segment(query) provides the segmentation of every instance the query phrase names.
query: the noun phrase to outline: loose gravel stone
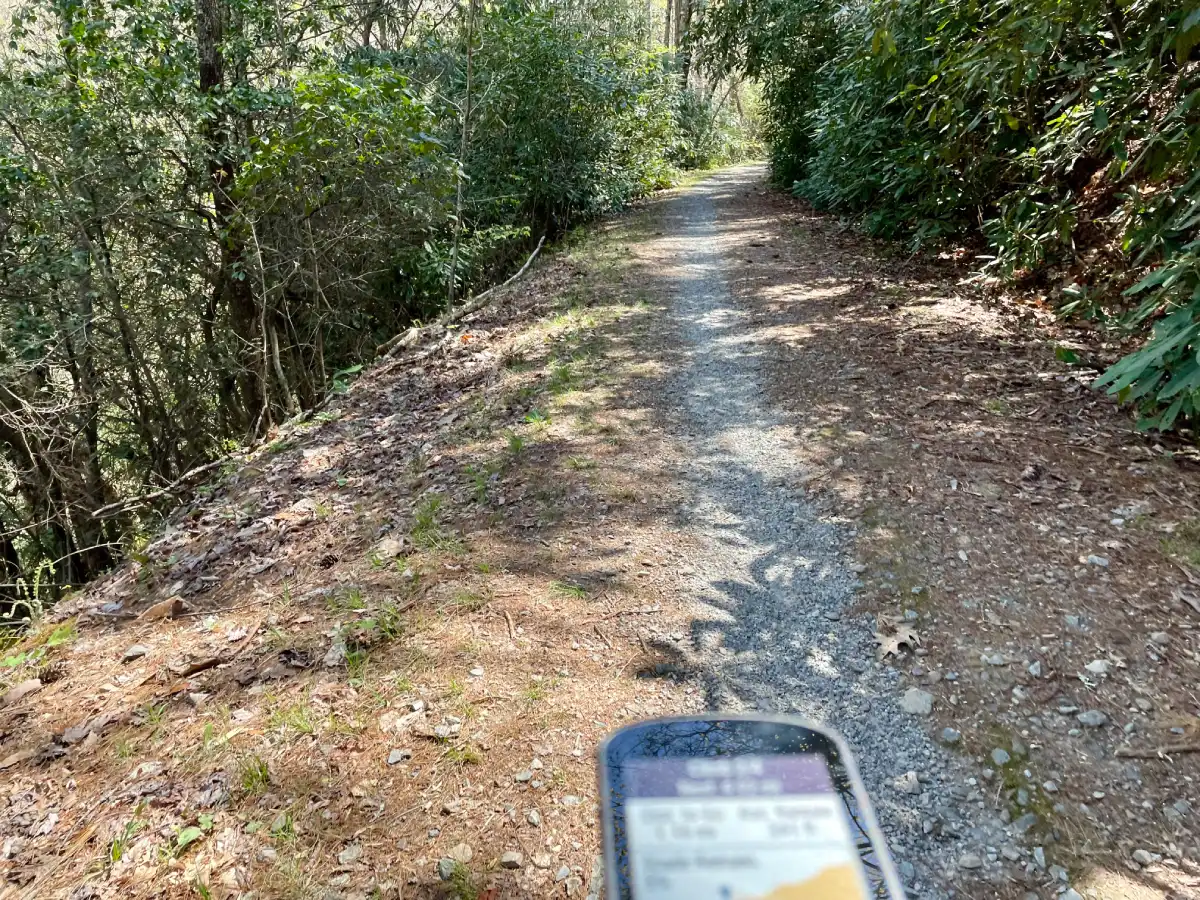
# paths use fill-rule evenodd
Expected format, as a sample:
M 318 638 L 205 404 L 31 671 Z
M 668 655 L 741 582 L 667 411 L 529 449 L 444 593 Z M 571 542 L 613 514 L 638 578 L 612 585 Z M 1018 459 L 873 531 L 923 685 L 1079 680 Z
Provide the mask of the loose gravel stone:
M 931 714 L 933 703 L 933 696 L 928 692 L 915 688 L 909 688 L 901 698 L 900 705 L 902 711 L 910 714 L 924 716 Z
M 742 236 L 717 225 L 717 204 L 751 190 L 762 169 L 740 168 L 725 171 L 665 203 L 664 212 L 675 224 L 646 250 L 662 258 L 661 270 L 651 275 L 675 301 L 659 336 L 681 355 L 668 378 L 655 387 L 654 400 L 667 414 L 666 437 L 680 448 L 676 473 L 691 499 L 679 522 L 695 545 L 687 597 L 706 622 L 720 609 L 719 641 L 689 649 L 689 664 L 705 686 L 705 707 L 716 709 L 793 713 L 838 728 L 854 751 L 883 830 L 897 856 L 910 860 L 921 889 L 911 891 L 912 898 L 944 898 L 951 883 L 944 874 L 957 862 L 986 846 L 1000 847 L 1007 842 L 1001 824 L 981 804 L 965 803 L 955 811 L 955 825 L 923 831 L 930 803 L 939 802 L 971 777 L 971 762 L 930 740 L 921 711 L 894 718 L 881 714 L 880 697 L 897 691 L 886 666 L 871 665 L 877 646 L 869 617 L 850 614 L 859 580 L 847 548 L 852 535 L 811 504 L 804 491 L 803 442 L 792 420 L 771 406 L 761 378 L 761 354 L 750 317 L 729 293 L 723 253 L 737 260 Z M 914 708 L 925 710 L 923 691 L 912 688 Z M 989 665 L 1006 666 L 1006 658 L 990 652 Z M 943 677 L 952 684 L 959 676 L 951 671 Z
M 542 823 L 542 817 L 539 811 L 535 809 L 529 809 L 526 814 L 526 819 L 530 825 L 537 827 L 541 827 Z
M 972 870 L 982 868 L 983 864 L 983 859 L 978 853 L 965 853 L 960 856 L 958 860 L 958 866 L 963 869 Z
M 500 858 L 500 867 L 507 869 L 520 869 L 523 865 L 523 856 L 520 852 L 511 850 L 503 853 Z
M 995 748 L 991 753 L 991 758 L 996 766 L 1003 766 L 1007 764 L 1011 758 L 1009 753 L 1005 750 L 1001 748 Z
M 1106 714 L 1097 710 L 1089 710 L 1077 714 L 1076 718 L 1079 723 L 1087 727 L 1094 728 L 1102 727 L 1108 722 L 1108 718 Z

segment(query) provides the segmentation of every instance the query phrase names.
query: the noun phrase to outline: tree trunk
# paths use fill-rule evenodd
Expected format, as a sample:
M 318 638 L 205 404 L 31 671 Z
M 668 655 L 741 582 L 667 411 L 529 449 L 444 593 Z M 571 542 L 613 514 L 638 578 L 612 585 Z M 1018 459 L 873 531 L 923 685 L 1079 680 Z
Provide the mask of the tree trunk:
M 691 51 L 689 43 L 689 34 L 692 11 L 691 0 L 675 0 L 677 12 L 676 31 L 676 44 L 678 51 L 679 66 L 682 77 L 683 87 L 687 86 L 689 80 L 691 64 Z
M 261 418 L 271 416 L 266 401 L 266 356 L 260 323 L 261 315 L 251 284 L 245 274 L 250 269 L 244 228 L 237 220 L 236 204 L 230 193 L 233 181 L 235 128 L 229 112 L 217 113 L 214 102 L 214 112 L 204 129 L 203 137 L 207 148 L 209 184 L 212 191 L 215 223 L 221 244 L 219 265 L 214 284 L 215 313 L 227 308 L 235 346 L 231 356 L 237 368 L 229 380 L 236 379 L 241 417 L 250 438 L 271 423 Z M 228 11 L 221 0 L 198 0 L 196 7 L 196 28 L 200 92 L 214 101 L 225 93 L 225 62 L 221 51 Z

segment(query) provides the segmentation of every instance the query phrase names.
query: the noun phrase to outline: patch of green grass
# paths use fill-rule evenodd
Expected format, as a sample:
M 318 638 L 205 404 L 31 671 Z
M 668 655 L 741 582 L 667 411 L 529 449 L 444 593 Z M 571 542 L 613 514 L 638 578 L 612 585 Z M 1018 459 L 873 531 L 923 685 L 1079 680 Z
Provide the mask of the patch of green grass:
M 463 745 L 461 746 L 452 746 L 447 749 L 445 753 L 445 759 L 453 764 L 461 767 L 469 765 L 480 765 L 483 761 L 483 755 L 481 751 L 470 745 Z
M 468 867 L 460 862 L 456 862 L 448 880 L 448 896 L 457 900 L 476 900 L 480 892 L 480 883 Z
M 443 504 L 442 498 L 435 495 L 428 495 L 418 506 L 415 512 L 414 523 L 409 536 L 415 546 L 429 550 L 452 553 L 461 553 L 465 549 L 461 541 L 447 532 L 438 520 L 438 514 Z
M 567 464 L 569 468 L 579 471 L 594 469 L 596 465 L 595 461 L 581 456 L 573 455 L 567 457 Z
M 287 706 L 273 710 L 270 717 L 270 723 L 271 727 L 281 731 L 290 730 L 303 735 L 312 735 L 315 731 L 315 727 L 312 710 L 309 704 L 301 701 Z
M 1005 400 L 998 398 L 992 398 L 984 401 L 982 405 L 985 410 L 997 416 L 1007 416 L 1011 414 L 1011 409 Z
M 1162 548 L 1166 555 L 1191 567 L 1200 569 L 1200 520 L 1193 519 L 1182 523 L 1177 527 L 1174 533 L 1163 539 Z
M 526 445 L 526 441 L 524 437 L 513 431 L 509 431 L 506 435 L 508 452 L 514 457 L 520 455 Z
M 280 453 L 295 448 L 297 445 L 296 441 L 289 439 L 279 439 L 268 444 L 267 449 L 269 453 Z
M 75 619 L 73 618 L 60 624 L 53 629 L 47 637 L 45 641 L 45 645 L 51 648 L 71 644 L 77 639 L 79 634 Z
M 288 842 L 293 841 L 296 836 L 294 818 L 290 811 L 282 813 L 272 822 L 270 832 L 272 837 L 279 841 Z
M 584 599 L 587 595 L 587 591 L 581 587 L 573 584 L 557 581 L 553 581 L 550 586 L 550 592 L 554 595 L 567 598 L 578 599 Z
M 455 679 L 451 679 L 447 685 L 444 697 L 451 700 L 456 700 L 460 699 L 465 695 L 466 689 L 465 685 L 461 680 Z
M 360 687 L 366 682 L 366 670 L 371 656 L 365 648 L 356 648 L 348 650 L 345 657 L 349 682 L 352 686 Z
M 392 686 L 398 693 L 405 694 L 412 694 L 415 690 L 415 684 L 406 676 L 402 676 L 392 675 Z
M 118 759 L 124 760 L 132 758 L 135 754 L 137 750 L 137 743 L 127 738 L 122 738 L 116 742 L 114 749 L 116 755 Z
M 524 421 L 529 424 L 539 425 L 544 426 L 550 424 L 550 418 L 549 414 L 537 408 L 533 408 L 524 417 Z
M 491 463 L 481 466 L 468 466 L 465 471 L 471 482 L 473 497 L 477 503 L 486 503 L 488 499 L 488 492 L 494 476 L 498 470 L 496 465 Z
M 167 703 L 160 704 L 149 704 L 142 709 L 141 714 L 141 719 L 143 724 L 152 728 L 156 729 L 164 723 L 167 717 L 168 707 Z
M 450 601 L 450 605 L 459 610 L 466 612 L 475 612 L 481 610 L 490 602 L 490 598 L 486 594 L 467 591 L 460 591 L 453 596 Z
M 330 594 L 326 602 L 327 609 L 331 612 L 353 612 L 365 610 L 367 605 L 363 592 L 359 587 L 351 586 Z
M 238 780 L 244 795 L 251 797 L 260 796 L 268 791 L 270 784 L 270 774 L 268 764 L 257 754 L 242 761 L 239 767 Z
M 577 384 L 577 379 L 570 362 L 556 363 L 551 369 L 547 385 L 551 394 L 560 395 L 574 390 Z
M 111 865 L 120 861 L 124 856 L 132 842 L 145 825 L 142 815 L 145 805 L 144 801 L 140 801 L 137 806 L 132 816 L 125 824 L 120 832 L 114 837 L 109 846 L 107 864 Z
M 544 684 L 535 682 L 530 684 L 522 693 L 522 699 L 529 703 L 534 703 L 539 702 L 547 696 L 548 692 Z

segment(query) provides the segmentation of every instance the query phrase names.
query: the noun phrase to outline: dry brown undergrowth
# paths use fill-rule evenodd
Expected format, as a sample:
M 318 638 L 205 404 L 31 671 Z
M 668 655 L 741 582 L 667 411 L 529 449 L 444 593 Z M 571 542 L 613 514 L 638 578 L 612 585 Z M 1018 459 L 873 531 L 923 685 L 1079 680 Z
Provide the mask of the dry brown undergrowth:
M 439 353 L 378 367 L 316 417 L 285 430 L 175 515 L 142 554 L 59 612 L 74 614 L 40 661 L 9 667 L 10 687 L 41 673 L 45 684 L 3 708 L 2 897 L 234 897 L 249 891 L 269 898 L 473 896 L 493 885 L 509 896 L 584 895 L 592 878 L 596 848 L 593 752 L 600 736 L 624 720 L 686 707 L 690 688 L 655 674 L 654 634 L 671 622 L 642 563 L 657 524 L 644 472 L 627 472 L 622 454 L 641 428 L 635 411 L 611 407 L 650 312 L 620 274 L 626 227 L 618 224 L 547 259 L 501 303 L 475 315 Z M 187 605 L 178 618 L 130 619 L 128 615 L 167 611 L 174 596 Z M 48 630 L 20 647 L 27 653 L 52 633 Z M 449 856 L 459 864 L 439 874 L 438 862 Z

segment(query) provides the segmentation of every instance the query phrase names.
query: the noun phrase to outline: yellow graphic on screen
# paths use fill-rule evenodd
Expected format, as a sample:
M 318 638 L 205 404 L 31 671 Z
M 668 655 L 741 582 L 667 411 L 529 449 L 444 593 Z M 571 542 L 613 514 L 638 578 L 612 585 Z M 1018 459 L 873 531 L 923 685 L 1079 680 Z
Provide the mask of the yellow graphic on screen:
M 755 897 L 745 897 L 738 900 L 867 900 L 860 875 L 853 865 L 847 863 L 825 869 L 813 877 L 802 882 L 777 886 L 769 893 Z

